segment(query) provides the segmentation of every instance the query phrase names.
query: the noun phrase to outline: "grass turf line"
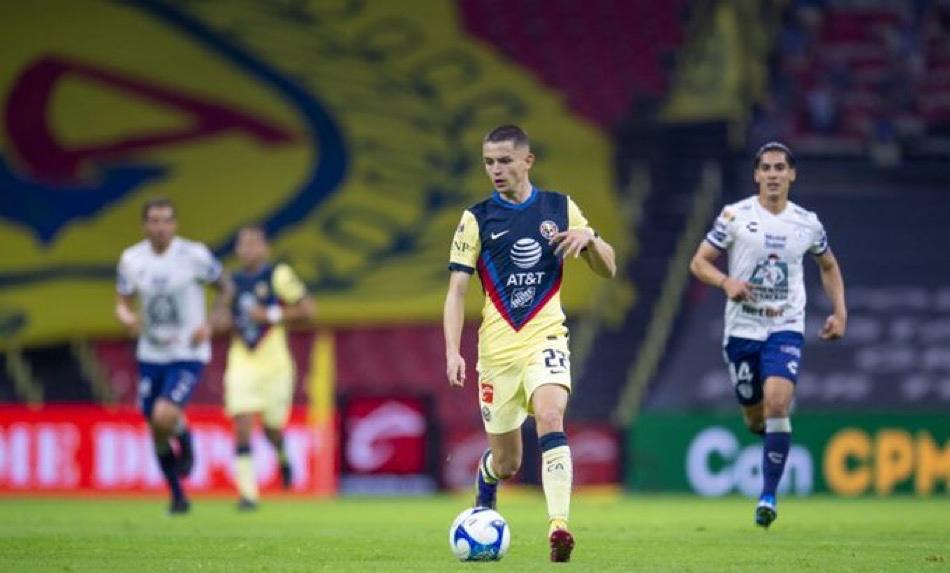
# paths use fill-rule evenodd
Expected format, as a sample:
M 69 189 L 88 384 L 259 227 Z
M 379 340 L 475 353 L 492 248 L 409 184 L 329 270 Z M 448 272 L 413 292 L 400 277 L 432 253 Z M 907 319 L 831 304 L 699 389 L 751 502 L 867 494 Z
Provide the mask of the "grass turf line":
M 506 558 L 497 564 L 459 564 L 449 552 L 447 528 L 454 516 L 470 502 L 469 497 L 443 496 L 416 499 L 360 498 L 320 501 L 297 498 L 265 498 L 258 513 L 238 514 L 231 500 L 195 498 L 191 516 L 165 517 L 162 499 L 30 499 L 0 498 L 0 571 L 135 571 L 447 571 L 477 568 L 519 572 L 551 570 L 547 559 L 545 506 L 542 496 L 519 495 L 501 498 L 500 509 L 512 528 L 512 545 Z M 742 498 L 706 499 L 688 496 L 579 497 L 573 502 L 571 526 L 578 542 L 571 567 L 588 571 L 865 571 L 950 571 L 950 498 L 917 499 L 913 497 L 841 499 L 822 497 L 780 500 L 778 521 L 767 532 L 753 526 L 754 501 Z

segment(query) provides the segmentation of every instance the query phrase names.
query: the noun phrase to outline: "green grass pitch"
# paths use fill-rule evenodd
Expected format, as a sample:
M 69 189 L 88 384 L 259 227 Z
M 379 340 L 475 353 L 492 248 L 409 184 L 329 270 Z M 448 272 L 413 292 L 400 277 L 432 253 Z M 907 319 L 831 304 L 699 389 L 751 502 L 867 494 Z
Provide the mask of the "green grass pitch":
M 0 572 L 83 571 L 273 571 L 543 571 L 556 567 L 587 572 L 618 571 L 950 571 L 950 498 L 835 499 L 823 497 L 780 500 L 779 519 L 768 532 L 752 526 L 754 502 L 743 498 L 708 499 L 686 496 L 577 495 L 571 525 L 578 542 L 571 564 L 550 565 L 547 560 L 545 506 L 540 494 L 503 494 L 499 508 L 513 529 L 510 553 L 499 563 L 457 563 L 449 552 L 446 528 L 469 501 L 468 496 L 440 496 L 425 498 L 347 498 L 325 502 L 302 498 L 265 498 L 258 513 L 238 514 L 232 500 L 197 498 L 189 516 L 171 518 L 164 515 L 164 499 L 122 499 L 0 498 Z

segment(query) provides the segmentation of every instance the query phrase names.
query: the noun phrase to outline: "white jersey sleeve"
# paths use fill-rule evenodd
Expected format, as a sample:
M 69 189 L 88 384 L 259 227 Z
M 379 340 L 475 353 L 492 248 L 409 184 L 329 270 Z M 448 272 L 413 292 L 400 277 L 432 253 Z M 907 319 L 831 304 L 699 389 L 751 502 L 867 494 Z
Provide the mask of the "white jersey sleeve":
M 712 228 L 706 235 L 706 240 L 711 244 L 721 250 L 726 250 L 733 244 L 736 235 L 735 224 L 736 218 L 733 205 L 724 208 L 715 221 Z
M 813 222 L 811 229 L 813 239 L 809 251 L 812 255 L 819 256 L 825 253 L 829 248 L 827 235 L 823 226 L 815 213 L 809 213 Z
M 192 259 L 193 271 L 197 280 L 202 283 L 207 284 L 216 282 L 221 276 L 223 268 L 219 260 L 215 258 L 208 248 L 203 244 L 195 242 L 189 242 L 190 252 Z
M 133 264 L 134 255 L 130 253 L 135 247 L 131 247 L 123 252 L 117 267 L 117 278 L 116 289 L 118 294 L 125 296 L 130 296 L 135 294 L 134 274 L 133 275 L 134 263 Z

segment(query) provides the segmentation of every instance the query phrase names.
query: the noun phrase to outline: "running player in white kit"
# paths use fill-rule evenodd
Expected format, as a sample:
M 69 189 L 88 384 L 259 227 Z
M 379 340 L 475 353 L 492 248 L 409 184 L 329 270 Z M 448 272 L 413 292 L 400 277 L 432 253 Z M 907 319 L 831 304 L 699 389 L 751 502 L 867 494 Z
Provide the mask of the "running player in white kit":
M 758 194 L 725 207 L 693 257 L 690 266 L 692 273 L 704 283 L 723 289 L 728 299 L 725 312 L 724 354 L 745 421 L 751 431 L 764 436 L 762 468 L 763 487 L 755 514 L 755 524 L 767 528 L 776 518 L 776 490 L 782 475 L 790 446 L 791 427 L 789 413 L 801 361 L 806 295 L 803 278 L 803 258 L 806 253 L 812 254 L 819 267 L 822 284 L 833 305 L 833 312 L 827 318 L 819 334 L 822 339 L 833 340 L 844 336 L 847 320 L 844 286 L 839 266 L 829 247 L 825 231 L 817 216 L 788 200 L 789 190 L 796 177 L 794 156 L 788 147 L 778 142 L 768 142 L 755 155 L 754 179 L 758 187 Z M 714 263 L 723 251 L 728 253 L 728 275 L 719 270 Z
M 222 265 L 203 244 L 177 237 L 174 205 L 166 199 L 152 199 L 143 206 L 142 215 L 145 239 L 126 249 L 122 254 L 118 266 L 116 316 L 138 340 L 136 353 L 139 369 L 138 403 L 150 425 L 157 460 L 171 492 L 170 514 L 188 513 L 189 503 L 179 481 L 190 472 L 193 462 L 193 450 L 183 411 L 211 355 L 210 337 L 211 328 L 206 319 L 204 285 L 212 283 L 228 293 L 233 288 L 223 274 Z M 178 446 L 177 455 L 170 442 L 173 436 Z M 222 306 L 214 311 L 222 315 L 227 310 Z M 231 297 L 221 296 L 219 302 Z

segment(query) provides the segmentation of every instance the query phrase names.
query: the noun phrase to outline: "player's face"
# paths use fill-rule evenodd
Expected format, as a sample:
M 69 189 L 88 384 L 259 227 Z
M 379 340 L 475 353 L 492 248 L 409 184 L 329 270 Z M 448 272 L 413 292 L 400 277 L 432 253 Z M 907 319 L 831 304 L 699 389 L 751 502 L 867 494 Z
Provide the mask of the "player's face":
M 759 195 L 767 199 L 782 199 L 787 198 L 791 184 L 795 181 L 796 174 L 795 169 L 788 164 L 785 153 L 781 151 L 768 151 L 763 154 L 754 174 L 754 179 L 759 188 Z
M 173 207 L 153 207 L 148 210 L 143 224 L 145 236 L 156 249 L 162 250 L 168 246 L 176 234 L 177 226 Z
M 501 193 L 514 192 L 522 188 L 528 182 L 528 174 L 535 158 L 527 146 L 518 147 L 511 141 L 503 141 L 501 142 L 484 142 L 483 147 L 483 160 L 486 172 L 491 180 L 495 189 Z
M 269 246 L 266 238 L 260 230 L 256 229 L 244 229 L 239 233 L 235 251 L 242 266 L 250 268 L 254 268 L 258 267 L 264 263 L 269 255 Z

